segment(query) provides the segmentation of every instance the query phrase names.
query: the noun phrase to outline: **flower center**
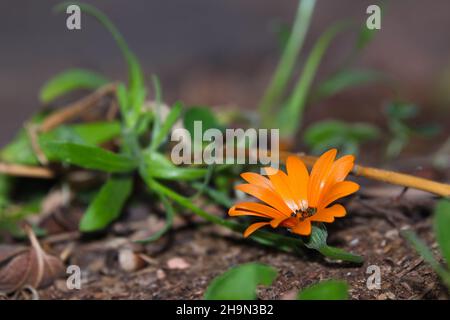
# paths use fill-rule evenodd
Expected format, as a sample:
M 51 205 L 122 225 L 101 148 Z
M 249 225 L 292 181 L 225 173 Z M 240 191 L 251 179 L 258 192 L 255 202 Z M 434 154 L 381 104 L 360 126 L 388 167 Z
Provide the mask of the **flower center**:
M 302 221 L 306 220 L 305 219 L 310 217 L 314 215 L 317 211 L 317 209 L 312 207 L 309 207 L 305 210 L 297 209 L 293 212 L 291 213 L 291 217 L 297 218 L 297 217 Z

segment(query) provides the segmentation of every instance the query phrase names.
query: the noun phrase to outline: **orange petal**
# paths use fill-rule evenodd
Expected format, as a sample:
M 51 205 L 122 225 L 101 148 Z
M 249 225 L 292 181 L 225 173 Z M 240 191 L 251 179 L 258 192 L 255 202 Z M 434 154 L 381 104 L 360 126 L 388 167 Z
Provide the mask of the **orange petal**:
M 352 169 L 354 165 L 355 156 L 351 155 L 347 155 L 340 158 L 333 163 L 330 174 L 328 179 L 332 181 L 333 181 L 333 183 L 339 182 L 344 180 Z
M 359 186 L 357 183 L 350 181 L 343 181 L 337 183 L 331 187 L 327 193 L 328 194 L 324 194 L 323 200 L 321 202 L 319 208 L 325 208 L 331 203 L 335 201 L 340 198 L 347 196 L 359 190 Z
M 307 200 L 307 191 L 309 178 L 309 174 L 307 169 L 304 163 L 299 157 L 295 156 L 289 156 L 287 159 L 286 164 L 288 176 L 290 187 L 297 202 L 300 208 L 301 208 L 305 200 L 306 202 L 303 207 L 308 207 Z
M 288 177 L 283 171 L 275 169 L 271 167 L 265 167 L 265 171 L 269 178 L 275 190 L 281 197 L 291 210 L 294 211 L 299 208 L 297 205 L 292 192 L 290 188 Z
M 281 223 L 290 218 L 288 217 L 281 217 L 283 218 L 279 218 L 273 219 L 270 223 L 270 225 L 274 228 L 278 227 Z
M 236 189 L 246 193 L 266 203 L 281 212 L 288 216 L 291 214 L 291 210 L 281 198 L 278 194 L 270 190 L 260 186 L 249 184 L 242 184 L 235 187 Z
M 269 179 L 259 174 L 251 172 L 241 173 L 241 177 L 248 182 L 248 183 L 265 187 L 269 189 L 273 189 L 273 187 Z
M 292 232 L 301 235 L 306 236 L 311 234 L 311 223 L 309 219 L 307 219 L 303 221 L 299 221 L 298 224 L 291 229 Z
M 249 211 L 255 212 L 271 218 L 279 218 L 286 217 L 286 215 L 273 208 L 263 204 L 251 202 L 243 202 L 237 204 L 232 208 L 234 208 L 238 210 Z
M 244 235 L 245 238 L 252 234 L 254 232 L 262 227 L 266 226 L 267 225 L 271 223 L 267 222 L 257 222 L 259 223 L 254 223 L 252 224 L 245 230 Z
M 321 197 L 322 192 L 326 184 L 326 180 L 329 175 L 332 165 L 336 155 L 337 151 L 336 149 L 332 149 L 323 154 L 319 158 L 315 163 L 311 172 L 308 188 L 308 202 L 309 206 L 314 208 L 318 207 L 319 200 Z
M 344 207 L 340 204 L 336 204 L 332 206 L 331 207 L 320 210 L 314 215 L 310 218 L 311 221 L 315 221 L 324 222 L 330 223 L 333 222 L 335 217 L 342 217 L 346 215 L 346 211 Z
M 229 209 L 228 214 L 231 216 L 254 216 L 266 218 L 273 218 L 267 215 L 252 211 L 242 210 L 240 210 L 234 207 L 233 207 Z

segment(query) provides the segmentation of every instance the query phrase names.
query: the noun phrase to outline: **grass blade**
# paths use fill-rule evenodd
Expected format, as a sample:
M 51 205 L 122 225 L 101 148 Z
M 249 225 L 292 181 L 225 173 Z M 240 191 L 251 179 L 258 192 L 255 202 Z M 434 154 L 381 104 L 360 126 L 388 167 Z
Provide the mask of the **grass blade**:
M 333 26 L 323 33 L 313 48 L 306 62 L 303 70 L 290 98 L 289 98 L 287 103 L 283 108 L 280 113 L 278 124 L 281 136 L 287 138 L 291 137 L 301 125 L 303 114 L 310 88 L 321 60 L 331 42 L 337 34 L 347 27 L 348 23 L 338 23 Z
M 150 146 L 150 151 L 156 151 L 163 142 L 164 142 L 170 131 L 180 116 L 183 108 L 182 102 L 176 102 L 172 108 L 165 121 L 154 137 L 152 139 Z
M 134 111 L 134 116 L 137 120 L 140 109 L 145 98 L 144 76 L 139 62 L 136 56 L 129 48 L 124 38 L 108 17 L 92 5 L 78 2 L 65 2 L 58 4 L 54 9 L 59 12 L 63 12 L 68 5 L 78 5 L 84 13 L 86 13 L 96 18 L 109 32 L 111 34 L 123 55 L 128 67 L 129 81 L 128 108 L 132 108 Z
M 315 4 L 315 0 L 304 0 L 299 2 L 296 16 L 290 37 L 271 81 L 259 105 L 259 111 L 263 118 L 263 125 L 269 126 L 272 108 L 279 102 L 284 92 L 293 70 L 298 56 L 304 42 L 305 37 L 309 27 L 311 17 L 313 13 Z
M 450 202 L 447 198 L 439 201 L 437 205 L 435 210 L 434 227 L 437 240 L 441 251 L 443 256 L 447 263 L 448 268 L 450 269 L 450 229 L 449 231 L 450 223 Z
M 168 231 L 169 231 L 173 224 L 175 213 L 174 209 L 172 205 L 164 195 L 160 194 L 159 195 L 159 196 L 164 207 L 166 214 L 166 223 L 163 228 L 148 238 L 136 241 L 138 243 L 147 243 L 155 241 L 159 239 Z
M 96 89 L 110 82 L 108 79 L 98 73 L 87 70 L 79 69 L 69 69 L 57 75 L 45 83 L 40 92 L 40 101 L 43 103 L 48 103 L 61 96 L 78 89 Z

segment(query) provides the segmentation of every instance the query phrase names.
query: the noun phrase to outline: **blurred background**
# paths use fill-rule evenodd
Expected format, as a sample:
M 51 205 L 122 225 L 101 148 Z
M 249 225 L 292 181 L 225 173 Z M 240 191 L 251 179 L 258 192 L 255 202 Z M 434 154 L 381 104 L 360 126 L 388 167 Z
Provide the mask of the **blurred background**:
M 96 6 L 108 15 L 117 26 L 141 61 L 147 75 L 156 74 L 161 78 L 164 98 L 169 104 L 179 99 L 189 105 L 234 106 L 250 109 L 256 108 L 281 53 L 280 32 L 292 23 L 298 2 L 294 0 L 188 0 L 159 0 L 143 1 L 98 0 L 87 2 Z M 420 116 L 411 121 L 419 123 L 438 123 L 442 130 L 434 138 L 412 146 L 415 152 L 435 152 L 449 135 L 450 123 L 449 111 L 450 101 L 450 0 L 397 0 L 387 2 L 386 10 L 382 18 L 382 29 L 352 65 L 375 69 L 384 73 L 395 83 L 395 89 L 385 83 L 378 83 L 347 90 L 306 109 L 305 123 L 330 118 L 337 118 L 352 121 L 367 121 L 383 127 L 387 124 L 382 110 L 388 101 L 399 99 L 418 105 Z M 66 30 L 66 14 L 54 14 L 51 9 L 59 1 L 1 0 L 0 5 L 0 108 L 0 147 L 8 142 L 31 114 L 42 108 L 38 100 L 38 91 L 45 81 L 57 73 L 72 67 L 92 69 L 115 79 L 124 80 L 126 76 L 125 64 L 112 38 L 93 18 L 82 16 L 82 30 Z M 367 19 L 366 7 L 378 1 L 352 0 L 328 1 L 318 0 L 303 53 L 307 54 L 317 38 L 332 23 L 344 19 L 349 19 L 361 24 Z M 336 68 L 354 46 L 356 33 L 345 32 L 335 40 L 320 66 L 317 81 L 322 79 Z

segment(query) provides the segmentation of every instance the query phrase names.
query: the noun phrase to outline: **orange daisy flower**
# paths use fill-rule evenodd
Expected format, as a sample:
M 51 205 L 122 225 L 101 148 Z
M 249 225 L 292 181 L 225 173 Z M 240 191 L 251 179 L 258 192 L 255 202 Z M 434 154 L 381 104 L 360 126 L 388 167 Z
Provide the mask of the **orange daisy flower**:
M 311 222 L 333 222 L 336 217 L 342 217 L 346 215 L 346 209 L 340 204 L 330 205 L 338 199 L 349 195 L 357 191 L 360 187 L 356 182 L 344 181 L 354 165 L 354 156 L 348 155 L 342 157 L 335 161 L 337 149 L 331 149 L 323 154 L 315 163 L 310 174 L 302 160 L 296 156 L 288 156 L 286 163 L 287 173 L 270 167 L 264 168 L 268 178 L 252 172 L 243 173 L 241 177 L 249 183 L 236 186 L 236 189 L 246 193 L 267 204 L 248 202 L 243 202 L 235 205 L 227 212 L 231 216 L 255 216 L 272 220 L 254 223 L 248 227 L 244 233 L 245 238 L 262 227 L 269 225 L 275 228 L 280 226 L 288 228 L 292 232 L 304 236 L 311 235 Z

